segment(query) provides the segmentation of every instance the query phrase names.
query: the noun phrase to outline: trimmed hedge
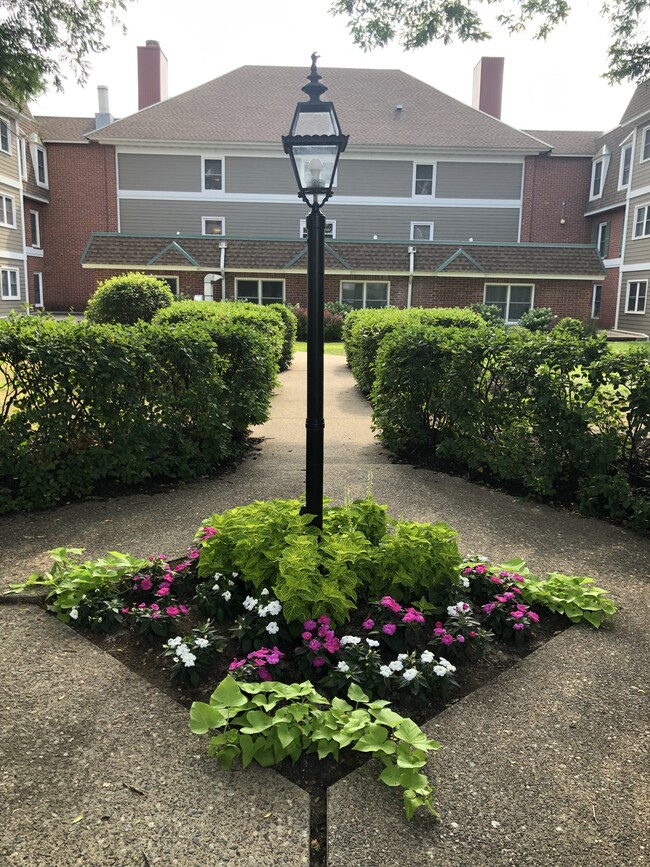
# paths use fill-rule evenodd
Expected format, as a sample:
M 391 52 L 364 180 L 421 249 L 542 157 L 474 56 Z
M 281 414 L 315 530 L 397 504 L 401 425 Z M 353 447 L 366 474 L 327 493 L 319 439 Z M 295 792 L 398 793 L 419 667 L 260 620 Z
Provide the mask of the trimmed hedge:
M 290 309 L 281 304 L 274 304 L 262 306 L 241 302 L 181 301 L 159 312 L 153 319 L 153 323 L 175 323 L 217 319 L 243 322 L 254 328 L 265 337 L 274 353 L 280 370 L 286 370 L 292 362 L 296 339 L 297 319 Z
M 458 308 L 410 308 L 406 310 L 395 308 L 353 310 L 346 318 L 343 328 L 343 337 L 348 364 L 362 393 L 366 395 L 370 394 L 375 377 L 375 363 L 379 346 L 386 335 L 406 324 L 424 323 L 446 327 L 458 327 L 474 329 L 486 328 L 486 324 L 482 317 L 471 310 Z
M 323 312 L 323 336 L 324 342 L 340 342 L 342 339 L 342 334 L 345 317 L 344 313 L 331 311 L 326 305 Z M 307 341 L 307 332 L 308 312 L 307 308 L 296 305 L 293 308 L 293 312 L 297 319 L 298 327 L 298 340 L 303 341 Z
M 95 323 L 112 324 L 134 324 L 139 321 L 150 322 L 158 310 L 168 307 L 174 303 L 174 296 L 167 283 L 152 276 L 137 272 L 118 275 L 101 282 L 89 300 L 85 315 L 88 320 Z
M 19 316 L 0 324 L 0 513 L 49 507 L 63 500 L 90 495 L 101 480 L 133 484 L 149 478 L 192 478 L 211 470 L 242 452 L 248 427 L 266 420 L 276 378 L 276 355 L 265 336 L 242 321 L 215 319 L 174 324 L 111 326 Z
M 510 484 L 526 494 L 572 504 L 586 514 L 610 517 L 642 533 L 650 530 L 650 360 L 642 349 L 622 355 L 608 353 L 604 337 L 585 337 L 567 321 L 549 333 L 498 329 L 438 328 L 417 323 L 394 330 L 383 339 L 377 355 L 376 381 L 372 390 L 374 421 L 384 443 L 396 453 L 428 457 L 443 466 L 473 471 Z

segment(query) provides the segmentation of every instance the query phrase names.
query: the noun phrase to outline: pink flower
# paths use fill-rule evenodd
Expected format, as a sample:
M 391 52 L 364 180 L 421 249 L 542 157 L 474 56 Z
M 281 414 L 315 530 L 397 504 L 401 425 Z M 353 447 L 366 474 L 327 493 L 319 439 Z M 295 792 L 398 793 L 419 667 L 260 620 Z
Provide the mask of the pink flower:
M 524 624 L 520 622 L 518 622 L 513 624 L 513 629 L 518 630 L 523 630 L 524 628 Z
M 304 622 L 304 626 L 305 630 L 310 631 L 314 631 L 317 627 L 317 623 L 313 620 L 309 620 Z
M 510 577 L 510 573 L 507 571 L 501 571 L 499 574 L 501 578 L 506 578 Z
M 185 615 L 189 613 L 189 608 L 186 606 L 182 604 L 180 605 L 179 606 L 180 612 Z
M 330 618 L 325 615 L 321 615 L 318 619 L 318 623 L 323 625 L 325 626 L 329 626 L 330 624 Z
M 150 607 L 152 611 L 158 611 L 159 609 L 159 605 L 155 603 L 152 603 Z
M 449 645 L 453 643 L 453 636 L 450 634 L 444 634 L 441 638 L 441 642 L 446 645 Z
M 303 632 L 301 636 L 303 640 L 307 641 L 311 640 L 313 636 L 311 632 L 307 631 Z
M 490 615 L 494 610 L 497 606 L 497 604 L 493 602 L 494 603 L 483 604 L 485 605 L 481 606 L 483 611 L 486 613 L 484 614 Z
M 128 614 L 130 610 L 128 607 L 126 607 L 121 609 L 121 613 L 126 614 Z
M 388 608 L 395 613 L 401 612 L 401 607 L 392 597 L 387 595 L 380 600 L 380 604 L 384 607 Z
M 531 621 L 535 623 L 538 623 L 540 618 L 539 619 L 539 615 L 532 611 L 528 611 L 528 616 Z
M 142 609 L 146 608 L 146 603 L 143 602 L 137 605 L 138 609 Z
M 191 559 L 196 559 L 200 556 L 200 552 L 198 549 L 194 548 L 192 549 L 188 549 L 188 557 Z
M 465 575 L 471 574 L 472 570 L 471 567 L 468 567 L 463 570 L 462 574 Z
M 143 578 L 140 584 L 141 589 L 144 591 L 150 590 L 152 588 L 153 584 L 150 578 L 146 577 L 148 578 Z
M 461 643 L 461 644 L 465 642 L 465 639 L 463 635 L 461 634 L 459 634 L 456 638 L 457 643 Z
M 501 585 L 503 584 L 503 582 L 501 578 L 496 576 L 491 576 L 490 578 L 490 582 L 493 583 Z
M 425 619 L 423 615 L 413 607 L 407 608 L 402 620 L 405 623 L 417 622 L 418 623 L 424 623 Z
M 514 619 L 518 620 L 522 619 L 525 615 L 524 612 L 515 610 L 510 613 L 510 617 Z
M 482 574 L 486 573 L 487 570 L 485 565 L 483 564 L 477 564 L 479 565 L 475 566 L 474 571 L 478 574 Z
M 440 625 L 436 627 L 433 631 L 435 635 L 443 635 L 446 633 L 446 629 Z
M 228 671 L 232 671 L 246 664 L 246 659 L 243 659 L 239 660 L 236 658 L 230 663 Z
M 339 638 L 333 637 L 327 641 L 324 646 L 326 651 L 332 654 L 337 652 L 340 648 L 340 643 Z
M 318 630 L 318 637 L 323 638 L 327 637 L 330 632 L 330 631 L 326 625 L 321 625 Z
M 133 576 L 133 582 L 136 583 L 140 580 L 142 576 L 136 574 L 136 575 Z
M 315 657 L 312 662 L 313 667 L 319 667 L 325 664 L 326 664 L 326 659 L 323 657 Z
M 309 649 L 315 652 L 319 651 L 321 648 L 321 642 L 316 639 L 312 639 L 308 644 Z
M 513 581 L 514 580 L 518 582 L 523 583 L 525 582 L 525 578 L 517 573 L 512 574 Z
M 265 668 L 261 668 L 257 670 L 258 677 L 259 675 L 260 680 L 267 681 L 272 681 L 272 677 L 269 673 Z
M 512 588 L 513 592 L 514 593 L 520 595 L 521 595 L 521 590 L 520 588 L 515 586 L 515 587 Z
M 442 627 L 442 622 L 440 621 L 436 621 L 435 623 L 435 627 L 438 628 Z
M 382 632 L 390 636 L 395 634 L 396 630 L 396 624 L 389 623 L 382 626 Z
M 156 596 L 162 597 L 168 595 L 170 591 L 170 589 L 168 584 L 162 584 L 156 592 Z
M 371 630 L 374 626 L 374 621 L 370 618 L 369 618 L 363 622 L 362 627 L 363 629 L 367 630 Z
M 215 528 L 211 527 L 204 527 L 201 534 L 204 538 L 209 538 L 215 535 L 216 535 L 217 531 Z
M 470 633 L 470 637 L 473 638 L 477 637 L 477 633 L 475 631 L 471 631 Z
M 166 614 L 171 617 L 175 617 L 178 616 L 179 612 L 179 608 L 178 608 L 174 606 L 168 606 L 166 609 Z
M 151 615 L 152 619 L 157 619 L 160 617 L 160 613 L 156 611 L 153 611 Z

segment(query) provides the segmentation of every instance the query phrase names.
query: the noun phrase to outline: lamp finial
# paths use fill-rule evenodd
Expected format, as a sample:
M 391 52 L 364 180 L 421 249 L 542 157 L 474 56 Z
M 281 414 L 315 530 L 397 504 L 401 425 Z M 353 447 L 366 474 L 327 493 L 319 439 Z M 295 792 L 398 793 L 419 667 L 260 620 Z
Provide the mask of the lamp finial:
M 317 66 L 318 55 L 315 51 L 311 56 L 312 64 L 308 78 L 310 83 L 301 88 L 309 97 L 310 103 L 319 103 L 321 96 L 329 89 L 320 83 L 322 76 L 318 73 Z

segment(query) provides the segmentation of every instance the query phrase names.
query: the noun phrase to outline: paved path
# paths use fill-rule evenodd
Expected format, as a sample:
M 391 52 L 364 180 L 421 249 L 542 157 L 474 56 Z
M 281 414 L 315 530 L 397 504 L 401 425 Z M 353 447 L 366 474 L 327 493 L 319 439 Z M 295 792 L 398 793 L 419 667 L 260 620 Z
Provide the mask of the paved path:
M 447 476 L 392 463 L 371 435 L 369 406 L 356 390 L 342 357 L 326 357 L 326 401 L 325 492 L 340 502 L 348 485 L 352 496 L 364 495 L 371 471 L 375 496 L 395 514 L 421 520 L 445 520 L 461 532 L 461 549 L 499 559 L 522 554 L 533 569 L 589 574 L 611 590 L 621 608 L 615 620 L 599 631 L 579 626 L 565 632 L 489 686 L 465 698 L 431 722 L 428 730 L 446 745 L 430 763 L 443 820 L 436 824 L 421 816 L 406 824 L 394 793 L 374 781 L 371 767 L 363 768 L 329 790 L 329 867 L 425 867 L 496 867 L 525 864 L 537 867 L 615 867 L 650 863 L 650 718 L 648 711 L 650 657 L 648 572 L 650 542 L 609 524 L 521 500 Z M 222 774 L 199 758 L 204 744 L 187 736 L 186 713 L 69 630 L 31 606 L 2 606 L 2 726 L 4 815 L 0 831 L 0 863 L 50 867 L 147 864 L 173 865 L 303 865 L 307 858 L 308 807 L 304 794 L 271 771 Z M 182 552 L 202 518 L 234 505 L 275 496 L 295 497 L 304 491 L 305 354 L 298 354 L 292 370 L 283 374 L 270 421 L 255 432 L 265 438 L 261 449 L 231 474 L 154 494 L 75 504 L 48 513 L 3 518 L 0 525 L 0 582 L 7 584 L 46 564 L 46 549 L 61 545 L 85 547 L 91 557 L 112 549 L 147 555 L 153 551 Z M 138 796 L 124 782 L 146 793 Z

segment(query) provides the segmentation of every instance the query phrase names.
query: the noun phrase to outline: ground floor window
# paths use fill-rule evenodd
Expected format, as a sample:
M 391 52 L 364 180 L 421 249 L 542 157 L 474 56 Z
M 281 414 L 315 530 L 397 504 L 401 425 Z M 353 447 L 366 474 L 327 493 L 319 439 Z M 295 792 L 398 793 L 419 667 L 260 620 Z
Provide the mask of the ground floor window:
M 1 290 L 1 294 L 2 300 L 15 300 L 20 299 L 20 294 L 19 273 L 17 269 L 2 268 L 0 272 Z
M 265 305 L 284 302 L 284 280 L 269 280 L 237 279 L 235 286 L 235 296 L 237 300 L 243 301 L 247 301 L 258 304 Z
M 179 281 L 179 276 L 161 276 L 157 279 L 159 279 L 167 284 L 174 295 L 178 296 L 180 292 Z
M 534 286 L 518 284 L 485 284 L 484 303 L 498 307 L 504 320 L 510 324 L 516 324 L 524 313 L 531 309 L 533 305 Z
M 601 300 L 602 292 L 602 284 L 594 284 L 592 294 L 592 302 L 591 319 L 598 319 L 600 315 Z
M 348 304 L 355 308 L 378 308 L 388 306 L 389 300 L 389 282 L 373 282 L 341 281 L 341 288 L 340 299 L 342 303 Z
M 627 285 L 626 302 L 625 313 L 637 313 L 641 314 L 645 313 L 647 294 L 647 279 L 640 281 L 629 281 Z
M 33 304 L 38 307 L 43 307 L 42 276 L 42 272 L 33 272 Z

